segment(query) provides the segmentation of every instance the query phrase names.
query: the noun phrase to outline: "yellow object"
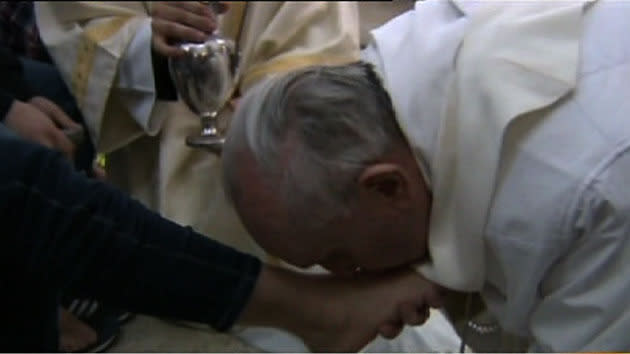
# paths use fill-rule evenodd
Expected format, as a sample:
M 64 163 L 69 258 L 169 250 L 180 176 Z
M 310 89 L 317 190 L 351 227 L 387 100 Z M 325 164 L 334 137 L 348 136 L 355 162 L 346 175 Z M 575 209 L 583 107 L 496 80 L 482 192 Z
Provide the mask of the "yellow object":
M 102 153 L 100 153 L 96 155 L 96 162 L 97 166 L 103 169 L 105 169 L 107 160 L 106 159 L 106 155 Z

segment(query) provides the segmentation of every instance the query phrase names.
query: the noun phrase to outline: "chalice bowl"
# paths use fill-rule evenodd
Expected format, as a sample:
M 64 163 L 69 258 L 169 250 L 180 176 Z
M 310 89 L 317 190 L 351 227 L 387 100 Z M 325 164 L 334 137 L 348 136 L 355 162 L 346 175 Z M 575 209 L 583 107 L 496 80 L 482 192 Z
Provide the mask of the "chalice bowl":
M 176 90 L 189 109 L 200 117 L 201 123 L 201 133 L 186 138 L 186 144 L 191 147 L 206 149 L 219 154 L 225 141 L 225 134 L 220 129 L 218 123 L 219 115 L 232 97 L 236 86 L 237 56 L 234 42 L 217 34 L 212 34 L 204 43 L 182 43 L 178 45 L 183 51 L 184 55 L 169 58 L 169 70 Z

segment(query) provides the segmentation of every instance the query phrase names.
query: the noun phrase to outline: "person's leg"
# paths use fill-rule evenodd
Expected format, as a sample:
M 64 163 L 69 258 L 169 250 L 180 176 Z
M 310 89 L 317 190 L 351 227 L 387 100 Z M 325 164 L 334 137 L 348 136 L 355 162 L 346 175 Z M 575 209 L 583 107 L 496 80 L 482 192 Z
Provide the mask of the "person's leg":
M 3 352 L 20 352 L 24 351 L 41 352 L 58 351 L 59 335 L 58 327 L 59 317 L 56 290 L 39 286 L 34 282 L 30 282 L 25 279 L 18 279 L 24 276 L 20 270 L 13 267 L 8 268 L 3 266 L 0 270 L 0 283 L 2 283 L 2 291 L 0 297 L 3 305 L 2 318 L 0 329 L 0 346 Z
M 32 256 L 24 256 L 21 261 L 25 266 L 15 267 L 15 254 L 7 244 L 6 229 L 0 235 L 0 290 L 0 301 L 5 306 L 0 323 L 0 348 L 6 352 L 13 352 L 31 351 L 36 352 L 57 351 L 59 336 L 58 326 L 59 320 L 58 304 L 59 300 L 58 291 L 55 287 L 42 286 L 36 279 L 29 279 L 24 272 L 29 263 L 36 261 Z M 19 137 L 0 123 L 0 141 L 20 139 Z M 6 203 L 4 195 L 8 187 L 3 183 L 0 187 L 0 198 Z
M 52 64 L 33 60 L 26 58 L 20 58 L 23 68 L 23 72 L 24 78 L 35 95 L 46 97 L 62 108 L 67 115 L 83 126 L 85 132 L 85 138 L 80 146 L 78 146 L 76 151 L 75 162 L 78 169 L 86 172 L 91 176 L 92 162 L 95 156 L 95 149 L 87 133 L 87 128 L 80 110 L 77 105 L 74 96 L 71 94 L 56 67 Z
M 35 95 L 46 97 L 61 107 L 73 120 L 78 122 L 86 129 L 82 116 L 73 97 L 67 88 L 59 72 L 53 64 L 20 57 L 23 69 L 23 77 Z M 111 338 L 103 338 L 104 328 L 92 328 L 86 323 L 80 320 L 73 314 L 62 308 L 59 326 L 61 350 L 68 352 L 80 351 L 98 344 L 97 339 L 108 342 Z M 77 168 L 88 175 L 92 176 L 92 163 L 95 154 L 93 146 L 85 132 L 83 142 L 76 147 L 75 162 Z M 121 311 L 112 309 L 110 317 L 116 318 Z M 98 337 L 95 330 L 99 332 Z
M 120 305 L 135 312 L 207 323 L 220 331 L 230 327 L 242 310 L 250 295 L 262 266 L 257 259 L 236 251 L 162 218 L 107 184 L 88 179 L 73 170 L 59 153 L 16 139 L 0 138 L 0 219 L 4 229 L 0 238 L 0 257 L 4 270 L 19 270 L 19 276 L 6 278 L 7 284 L 15 293 L 14 308 L 21 308 L 38 299 L 40 294 L 32 289 L 57 289 L 62 293 L 70 293 L 91 298 L 114 305 Z M 23 321 L 13 331 L 34 335 L 28 325 L 31 319 L 16 316 L 15 321 Z M 57 347 L 45 347 L 41 343 L 28 343 L 20 350 L 39 351 L 54 351 Z M 24 291 L 31 297 L 27 304 L 18 296 Z

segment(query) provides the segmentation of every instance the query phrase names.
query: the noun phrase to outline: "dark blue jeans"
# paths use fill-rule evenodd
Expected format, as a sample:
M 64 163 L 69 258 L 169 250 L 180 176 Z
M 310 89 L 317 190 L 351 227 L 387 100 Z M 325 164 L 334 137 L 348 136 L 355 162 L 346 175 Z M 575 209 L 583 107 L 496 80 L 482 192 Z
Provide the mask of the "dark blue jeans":
M 59 153 L 14 137 L 0 124 L 0 278 L 0 298 L 3 309 L 0 324 L 0 351 L 52 352 L 58 349 L 57 317 L 58 297 L 61 293 L 90 298 L 138 313 L 206 323 L 218 330 L 225 330 L 232 326 L 249 299 L 261 267 L 260 260 L 231 249 L 193 231 L 162 218 L 107 184 L 87 178 L 73 169 Z
M 92 162 L 95 156 L 95 148 L 87 133 L 87 129 L 82 114 L 77 105 L 74 96 L 70 93 L 57 68 L 52 64 L 33 60 L 26 58 L 20 58 L 23 68 L 23 78 L 36 96 L 42 96 L 47 98 L 60 106 L 67 115 L 76 122 L 82 125 L 85 131 L 85 138 L 83 143 L 75 149 L 75 164 L 78 169 L 86 172 L 91 176 L 92 168 Z

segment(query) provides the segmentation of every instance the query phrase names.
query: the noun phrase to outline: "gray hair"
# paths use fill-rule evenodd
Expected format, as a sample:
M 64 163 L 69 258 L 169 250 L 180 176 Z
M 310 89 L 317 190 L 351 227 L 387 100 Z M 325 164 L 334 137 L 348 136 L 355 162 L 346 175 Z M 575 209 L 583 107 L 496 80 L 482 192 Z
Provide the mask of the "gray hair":
M 249 152 L 266 180 L 283 199 L 289 210 L 302 227 L 313 227 L 345 212 L 356 190 L 356 180 L 366 166 L 379 160 L 386 153 L 405 140 L 396 122 L 391 100 L 370 65 L 365 63 L 355 63 L 342 66 L 324 66 L 312 67 L 269 78 L 255 86 L 242 98 L 234 115 L 223 152 L 223 168 L 226 193 L 233 202 L 238 199 L 239 187 L 237 168 L 240 152 Z M 313 222 L 306 226 L 307 219 Z

